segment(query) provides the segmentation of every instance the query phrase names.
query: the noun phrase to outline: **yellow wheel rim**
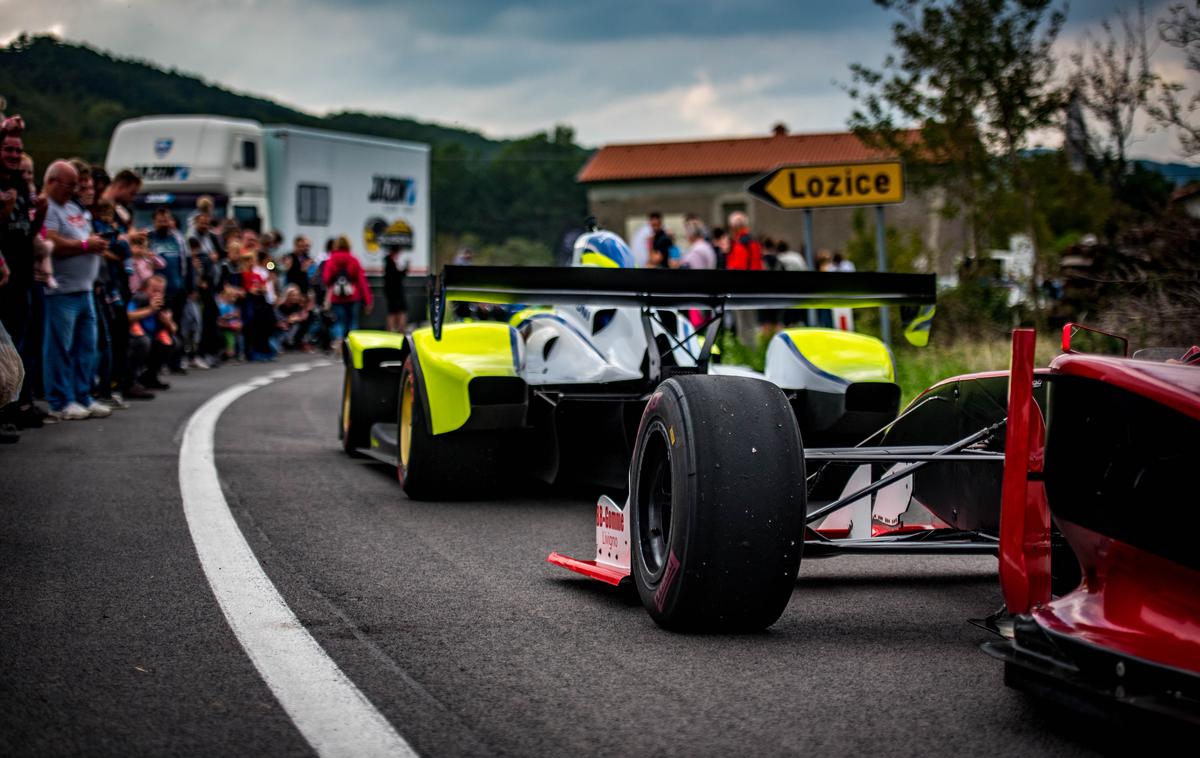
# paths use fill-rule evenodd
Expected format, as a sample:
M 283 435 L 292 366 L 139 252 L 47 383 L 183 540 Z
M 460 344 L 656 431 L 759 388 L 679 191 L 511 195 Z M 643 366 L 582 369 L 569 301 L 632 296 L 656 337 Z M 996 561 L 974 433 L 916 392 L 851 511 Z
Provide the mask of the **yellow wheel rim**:
M 399 447 L 400 462 L 402 467 L 407 468 L 410 456 L 412 435 L 414 392 L 412 374 L 405 374 L 401 390 L 400 402 Z
M 351 381 L 348 369 L 344 379 L 343 387 L 342 410 L 342 430 L 344 439 L 349 435 L 350 427 L 351 393 Z

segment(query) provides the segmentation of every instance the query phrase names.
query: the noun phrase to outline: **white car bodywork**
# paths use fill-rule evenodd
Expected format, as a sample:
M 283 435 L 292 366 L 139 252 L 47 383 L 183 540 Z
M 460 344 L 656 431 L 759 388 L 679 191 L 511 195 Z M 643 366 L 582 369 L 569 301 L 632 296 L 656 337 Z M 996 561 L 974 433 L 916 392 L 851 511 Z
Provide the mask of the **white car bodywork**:
M 531 386 L 574 384 L 601 384 L 642 379 L 647 343 L 640 311 L 634 307 L 598 308 L 580 305 L 574 307 L 535 312 L 524 316 L 515 326 L 524 337 L 525 355 L 522 377 Z M 701 343 L 682 313 L 663 310 L 655 313 L 660 318 L 651 325 L 655 335 L 672 335 L 679 344 L 672 347 L 671 354 L 678 366 L 695 366 Z M 676 327 L 669 333 L 663 322 L 669 325 L 673 321 Z
M 525 350 L 521 376 L 530 386 L 581 384 L 601 384 L 642 379 L 647 343 L 640 309 L 625 307 L 597 307 L 578 305 L 522 314 L 513 325 L 522 336 Z M 768 344 L 764 373 L 745 366 L 709 363 L 708 372 L 715 375 L 742 376 L 768 380 L 785 390 L 808 390 L 831 393 L 844 392 L 849 381 L 821 370 L 801 354 L 786 333 L 780 332 Z M 683 312 L 655 308 L 651 324 L 654 335 L 668 335 L 669 354 L 677 367 L 695 367 L 702 341 Z

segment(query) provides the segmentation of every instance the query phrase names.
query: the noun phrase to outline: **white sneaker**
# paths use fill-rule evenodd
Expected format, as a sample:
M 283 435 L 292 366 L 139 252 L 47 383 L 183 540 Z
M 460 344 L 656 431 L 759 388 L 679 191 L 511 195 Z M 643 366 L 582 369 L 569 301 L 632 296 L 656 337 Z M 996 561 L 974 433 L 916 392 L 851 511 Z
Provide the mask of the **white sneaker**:
M 57 420 L 80 420 L 88 418 L 92 415 L 89 410 L 77 403 L 70 403 L 59 411 L 51 410 L 49 415 Z
M 99 401 L 113 410 L 124 410 L 130 407 L 128 403 L 124 401 L 123 397 L 119 393 L 113 392 L 111 396 Z
M 188 365 L 198 369 L 205 370 L 211 368 L 208 362 L 201 356 L 197 355 L 190 361 Z
M 109 406 L 92 399 L 88 406 L 81 406 L 90 417 L 94 417 L 101 418 L 111 416 L 113 410 Z

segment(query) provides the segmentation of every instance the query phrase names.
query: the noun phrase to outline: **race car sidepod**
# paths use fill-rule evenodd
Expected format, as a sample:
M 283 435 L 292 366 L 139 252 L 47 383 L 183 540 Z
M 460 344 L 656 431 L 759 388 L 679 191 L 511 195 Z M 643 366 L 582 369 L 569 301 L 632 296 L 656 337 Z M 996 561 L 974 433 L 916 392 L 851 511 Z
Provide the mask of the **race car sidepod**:
M 518 375 L 525 356 L 515 330 L 506 324 L 484 322 L 449 325 L 437 341 L 429 328 L 419 329 L 406 336 L 385 332 L 356 331 L 349 334 L 344 360 L 346 367 L 340 428 L 346 452 L 365 455 L 396 466 L 398 476 L 409 496 L 425 498 L 460 498 L 480 494 L 504 473 L 502 449 L 503 432 L 523 427 L 527 404 L 525 383 Z
M 815 328 L 795 328 L 784 330 L 775 335 L 767 347 L 765 377 L 788 393 L 798 422 L 804 431 L 808 446 L 854 444 L 894 419 L 898 413 L 901 393 L 896 383 L 892 355 L 884 343 L 873 336 L 833 329 Z
M 523 418 L 525 383 L 518 375 L 523 362 L 522 343 L 513 327 L 506 324 L 491 322 L 479 322 L 447 325 L 440 340 L 434 339 L 431 328 L 415 330 L 409 339 L 416 358 L 414 367 L 424 385 L 429 432 L 434 435 L 448 433 L 467 426 L 482 429 L 520 426 Z
M 524 358 L 522 343 L 511 325 L 489 322 L 447 325 L 437 340 L 429 327 L 412 332 L 400 376 L 398 416 L 395 425 L 376 424 L 375 438 L 387 437 L 394 454 L 398 479 L 410 497 L 421 499 L 460 499 L 494 494 L 513 473 L 511 434 L 524 426 L 528 403 L 527 386 L 519 375 Z
M 347 334 L 343 351 L 344 375 L 338 430 L 344 449 L 349 454 L 369 453 L 371 425 L 379 419 L 395 419 L 397 404 L 398 371 L 388 369 L 389 365 L 398 368 L 407 349 L 404 335 L 385 331 L 357 330 Z

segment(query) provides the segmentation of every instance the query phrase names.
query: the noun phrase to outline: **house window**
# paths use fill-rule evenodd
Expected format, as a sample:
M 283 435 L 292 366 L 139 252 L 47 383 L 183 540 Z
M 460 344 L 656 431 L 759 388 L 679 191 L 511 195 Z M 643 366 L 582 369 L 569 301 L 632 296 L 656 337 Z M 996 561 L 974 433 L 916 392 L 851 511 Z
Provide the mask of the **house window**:
M 325 226 L 329 225 L 330 209 L 330 189 L 328 185 L 306 184 L 300 184 L 297 188 L 297 224 L 305 226 Z
M 741 211 L 748 214 L 748 207 L 746 202 L 742 200 L 726 201 L 721 202 L 718 216 L 722 225 L 727 224 L 730 214 Z

